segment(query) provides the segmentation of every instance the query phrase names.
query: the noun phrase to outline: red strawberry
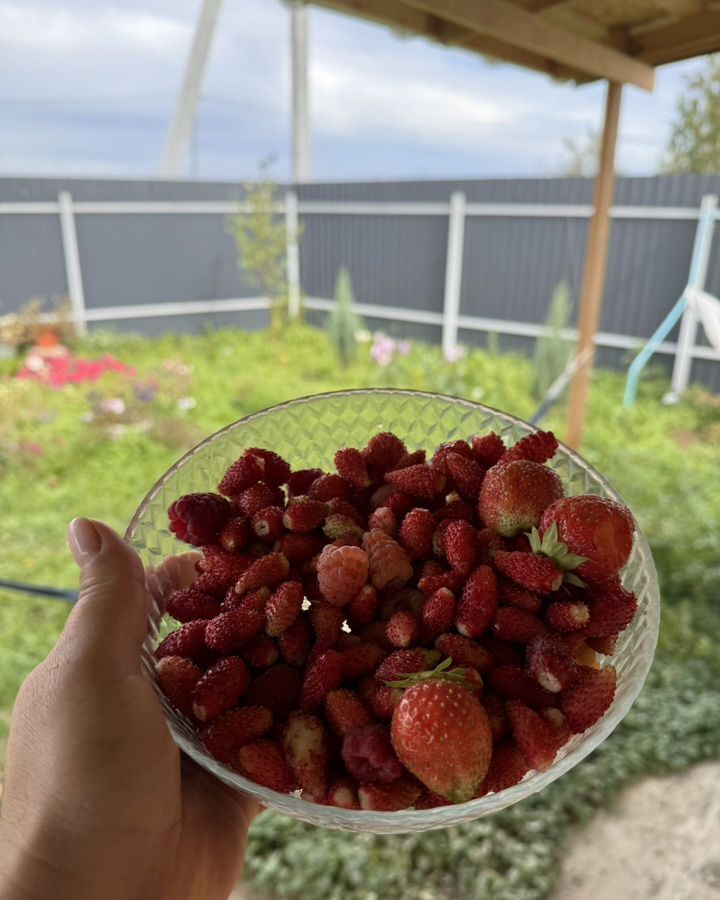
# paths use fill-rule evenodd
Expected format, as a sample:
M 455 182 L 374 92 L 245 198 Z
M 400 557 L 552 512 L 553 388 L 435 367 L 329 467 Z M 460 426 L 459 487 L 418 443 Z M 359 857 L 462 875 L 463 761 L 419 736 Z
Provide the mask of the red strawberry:
M 229 497 L 235 497 L 241 494 L 244 490 L 262 480 L 265 474 L 264 462 L 258 456 L 243 456 L 231 465 L 225 473 L 218 486 L 218 491 L 222 494 Z
M 404 770 L 393 749 L 388 728 L 382 724 L 370 724 L 346 733 L 342 747 L 342 758 L 348 772 L 360 782 L 385 784 L 394 781 L 403 775 Z
M 386 633 L 388 640 L 392 646 L 399 648 L 406 648 L 411 646 L 417 642 L 420 635 L 420 627 L 416 618 L 409 611 L 401 610 L 392 615 L 388 621 L 386 627 Z
M 299 497 L 290 503 L 282 518 L 283 526 L 291 532 L 302 533 L 309 533 L 320 527 L 324 521 L 327 514 L 327 503 L 307 497 Z
M 368 467 L 378 474 L 382 474 L 394 468 L 407 451 L 405 444 L 394 434 L 386 432 L 375 435 L 368 443 L 363 451 Z
M 158 683 L 162 691 L 168 699 L 176 708 L 189 717 L 193 716 L 192 701 L 194 688 L 201 676 L 200 669 L 189 659 L 178 656 L 165 656 L 157 661 L 155 668 Z
M 413 497 L 432 501 L 442 493 L 446 479 L 439 473 L 433 471 L 425 462 L 405 468 L 387 472 L 385 476 L 386 480 L 401 491 Z
M 505 742 L 495 747 L 489 769 L 480 792 L 481 797 L 489 793 L 501 791 L 513 786 L 521 781 L 530 769 L 528 762 L 515 744 L 511 742 Z
M 561 694 L 561 708 L 573 733 L 582 733 L 598 721 L 611 705 L 614 698 L 617 678 L 615 668 L 611 666 L 599 670 L 581 665 L 576 681 Z
M 351 546 L 339 547 L 328 545 L 323 550 L 318 559 L 317 566 L 318 579 L 321 592 L 327 602 L 337 606 L 345 606 L 367 581 L 369 562 L 367 553 L 360 548 Z
M 461 520 L 449 520 L 443 534 L 443 547 L 446 558 L 451 567 L 462 575 L 467 576 L 472 572 L 477 562 L 478 546 L 476 531 L 468 521 Z
M 343 680 L 348 681 L 353 681 L 372 674 L 387 656 L 386 651 L 377 644 L 362 641 L 358 644 L 342 650 L 341 654 L 343 658 Z
M 206 722 L 233 707 L 248 688 L 250 677 L 244 662 L 237 655 L 222 658 L 207 670 L 199 680 L 193 693 L 193 713 L 199 721 Z
M 284 731 L 282 740 L 286 758 L 303 792 L 316 802 L 320 802 L 327 792 L 327 767 L 328 755 L 325 728 L 316 716 L 300 712 L 294 712 L 289 715 L 288 723 Z
M 168 656 L 178 656 L 192 659 L 201 656 L 207 649 L 205 642 L 205 635 L 207 624 L 207 620 L 199 620 L 186 623 L 163 639 L 154 651 L 155 658 L 159 660 Z
M 494 465 L 503 455 L 506 449 L 503 440 L 498 434 L 492 432 L 486 435 L 474 437 L 471 442 L 471 447 L 473 455 L 480 465 L 488 468 Z
M 272 715 L 269 709 L 259 706 L 247 706 L 227 712 L 215 719 L 200 732 L 200 737 L 210 754 L 225 765 L 236 766 L 238 750 L 243 745 L 257 740 L 269 732 L 272 726 Z
M 300 614 L 304 597 L 304 590 L 302 584 L 297 581 L 286 581 L 279 585 L 267 601 L 265 608 L 266 624 L 266 633 L 272 637 L 276 637 L 288 629 L 295 621 Z
M 272 552 L 255 561 L 240 577 L 235 586 L 235 592 L 240 595 L 264 587 L 273 588 L 286 578 L 289 568 L 288 559 L 281 553 Z
M 371 585 L 364 585 L 354 596 L 346 608 L 348 621 L 352 628 L 361 628 L 371 623 L 375 619 L 378 607 L 378 590 Z
M 544 634 L 536 637 L 530 641 L 526 650 L 528 671 L 544 689 L 554 693 L 564 690 L 577 678 L 577 668 L 572 650 L 563 638 L 553 634 Z
M 585 634 L 591 637 L 608 637 L 622 632 L 632 621 L 637 611 L 637 601 L 634 593 L 627 591 L 618 580 L 614 579 L 604 583 L 599 587 L 594 587 L 590 590 L 589 611 L 589 621 L 584 630 Z
M 298 470 L 292 473 L 289 478 L 287 484 L 289 497 L 291 498 L 307 494 L 310 487 L 318 478 L 324 474 L 320 469 L 311 468 L 311 469 Z
M 509 700 L 506 707 L 512 734 L 515 741 L 522 754 L 530 766 L 539 771 L 547 769 L 552 763 L 557 751 L 557 743 L 553 727 L 543 717 L 518 700 Z
M 327 805 L 345 809 L 360 809 L 357 793 L 357 787 L 353 779 L 345 777 L 338 780 L 332 784 L 326 796 L 322 801 L 323 805 Z
M 269 506 L 256 512 L 252 518 L 252 529 L 254 533 L 263 543 L 272 544 L 284 533 L 283 516 L 283 511 L 280 507 L 274 506 Z
M 501 607 L 497 611 L 491 627 L 494 635 L 499 639 L 526 644 L 536 636 L 547 631 L 547 627 L 538 617 L 526 611 L 516 607 Z
M 346 689 L 340 689 L 329 692 L 325 701 L 326 717 L 329 725 L 340 737 L 344 737 L 354 730 L 364 728 L 374 723 L 374 717 L 363 701 L 354 691 Z
M 557 601 L 550 604 L 545 612 L 545 619 L 548 625 L 555 631 L 562 633 L 569 633 L 582 630 L 588 623 L 590 616 L 587 604 L 581 601 L 574 601 Z
M 216 598 L 209 593 L 198 589 L 197 585 L 193 584 L 186 588 L 175 590 L 168 598 L 166 602 L 166 613 L 180 622 L 189 622 L 195 620 L 212 618 L 220 612 L 220 605 Z
M 585 558 L 584 562 L 574 570 L 578 576 L 589 581 L 601 581 L 619 572 L 627 562 L 632 549 L 634 521 L 628 509 L 609 499 L 588 495 L 581 495 L 558 500 L 544 511 L 540 524 L 540 530 L 544 533 L 555 523 L 557 530 L 558 539 L 565 544 L 571 553 Z
M 283 719 L 293 710 L 297 708 L 299 704 L 302 680 L 302 676 L 298 669 L 285 664 L 279 664 L 266 669 L 259 674 L 251 683 L 244 696 L 244 702 L 250 705 L 258 705 L 267 707 L 277 717 Z
M 242 649 L 243 658 L 249 665 L 255 669 L 264 669 L 274 666 L 277 662 L 279 658 L 279 653 L 277 645 L 273 640 L 264 634 L 260 634 L 248 642 Z
M 541 611 L 543 604 L 541 596 L 520 586 L 511 581 L 502 578 L 498 580 L 498 591 L 499 601 L 504 604 L 513 606 L 531 613 L 536 614 Z
M 443 658 L 450 657 L 455 665 L 462 667 L 469 667 L 483 673 L 488 672 L 495 664 L 493 657 L 484 647 L 467 637 L 457 634 L 447 633 L 439 636 L 435 642 L 436 649 L 441 653 Z
M 463 802 L 473 797 L 487 773 L 492 751 L 492 734 L 485 710 L 475 696 L 462 685 L 442 678 L 449 678 L 449 673 L 440 672 L 437 677 L 414 684 L 412 678 L 427 678 L 428 676 L 412 676 L 407 680 L 410 684 L 394 711 L 391 728 L 392 743 L 399 760 L 430 790 L 454 802 Z
M 496 551 L 493 556 L 494 564 L 501 573 L 524 588 L 539 593 L 547 593 L 557 590 L 563 582 L 563 572 L 552 559 L 546 557 L 519 551 Z
M 477 499 L 482 486 L 486 470 L 473 459 L 453 452 L 447 456 L 447 467 L 459 493 L 464 497 L 472 501 Z
M 449 442 L 440 445 L 434 453 L 430 464 L 432 469 L 438 472 L 447 479 L 450 474 L 448 466 L 448 456 L 452 453 L 456 454 L 462 457 L 472 459 L 472 452 L 468 442 L 461 440 Z
M 489 470 L 483 481 L 479 497 L 479 513 L 484 523 L 504 536 L 509 537 L 538 525 L 544 510 L 563 495 L 562 483 L 554 471 L 541 464 L 525 460 L 519 460 L 506 464 L 504 460 Z
M 502 458 L 503 464 L 518 460 L 528 460 L 543 464 L 554 456 L 558 447 L 558 442 L 553 433 L 540 430 L 526 436 L 506 451 Z
M 245 489 L 234 501 L 240 511 L 251 520 L 259 511 L 272 506 L 280 507 L 284 506 L 285 499 L 281 489 L 260 482 Z
M 496 743 L 500 741 L 507 735 L 509 728 L 505 707 L 505 702 L 499 697 L 491 693 L 484 692 L 481 700 L 489 719 L 492 734 L 493 742 Z
M 423 648 L 407 649 L 394 651 L 380 664 L 375 673 L 375 679 L 381 683 L 397 680 L 404 675 L 430 669 L 437 664 L 440 655 L 437 651 L 427 650 Z
M 459 633 L 467 637 L 479 637 L 489 626 L 493 620 L 497 609 L 497 582 L 494 571 L 489 567 L 482 565 L 477 568 L 467 580 L 457 608 L 455 624 Z
M 373 811 L 399 811 L 411 807 L 420 795 L 422 790 L 420 785 L 415 781 L 409 778 L 400 778 L 389 784 L 360 784 L 358 791 L 358 797 L 361 809 Z
M 169 525 L 170 531 L 181 540 L 195 546 L 201 546 L 214 543 L 231 513 L 231 506 L 225 498 L 213 493 L 195 493 L 184 495 L 172 503 L 168 509 Z
M 333 474 L 323 474 L 314 481 L 308 490 L 308 496 L 312 499 L 328 502 L 334 499 L 339 498 L 348 500 L 352 493 L 352 485 L 339 475 Z
M 342 477 L 356 488 L 364 488 L 370 485 L 370 476 L 369 478 L 366 459 L 362 452 L 356 449 L 350 448 L 338 450 L 334 458 L 335 465 L 338 472 Z
M 343 664 L 341 654 L 334 650 L 327 650 L 318 656 L 306 669 L 301 692 L 301 709 L 306 712 L 313 712 L 322 706 L 328 693 L 338 688 L 342 682 L 343 674 Z
M 422 611 L 422 630 L 424 638 L 428 641 L 433 641 L 441 634 L 450 630 L 454 622 L 456 607 L 456 601 L 453 593 L 445 588 L 439 588 L 426 602 Z
M 285 793 L 293 791 L 296 786 L 296 781 L 293 773 L 286 761 L 282 748 L 276 741 L 266 740 L 260 740 L 241 747 L 238 754 L 239 770 L 246 777 L 255 782 L 278 792 Z
M 363 545 L 367 553 L 370 579 L 372 583 L 378 590 L 402 587 L 413 576 L 413 567 L 404 549 L 383 531 L 374 530 L 364 536 Z
M 393 511 L 388 507 L 378 507 L 371 515 L 368 521 L 368 531 L 379 530 L 383 531 L 393 538 L 397 532 L 398 525 L 396 517 Z
M 249 520 L 243 516 L 238 516 L 228 520 L 221 530 L 218 541 L 223 550 L 229 553 L 237 553 L 247 547 L 250 540 L 251 533 Z
M 290 533 L 282 536 L 274 546 L 274 550 L 283 554 L 291 566 L 296 566 L 309 560 L 320 553 L 324 545 L 322 538 L 313 534 L 302 534 Z
M 328 649 L 335 646 L 341 634 L 344 617 L 343 609 L 325 602 L 313 603 L 308 612 L 309 620 L 316 637 L 317 645 L 324 649 Z
M 556 696 L 544 688 L 532 677 L 519 666 L 513 665 L 500 665 L 490 671 L 486 676 L 489 689 L 507 700 L 519 700 L 535 709 L 540 709 L 552 706 L 556 703 Z

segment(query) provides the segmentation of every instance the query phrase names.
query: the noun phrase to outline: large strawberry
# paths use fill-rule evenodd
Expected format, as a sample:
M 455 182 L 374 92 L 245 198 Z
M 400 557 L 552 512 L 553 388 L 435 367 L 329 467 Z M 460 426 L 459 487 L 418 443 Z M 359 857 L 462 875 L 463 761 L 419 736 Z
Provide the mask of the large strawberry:
M 564 495 L 562 484 L 556 473 L 546 466 L 531 460 L 520 459 L 507 463 L 502 461 L 491 468 L 483 480 L 479 498 L 479 513 L 484 523 L 504 536 L 509 537 L 538 525 L 545 509 Z
M 576 574 L 589 581 L 603 580 L 619 572 L 628 560 L 632 547 L 634 527 L 634 519 L 627 508 L 611 500 L 591 495 L 580 495 L 559 499 L 545 510 L 540 521 L 540 530 L 543 534 L 555 525 L 558 539 L 566 545 L 570 553 L 585 557 L 585 561 L 576 568 Z
M 431 673 L 419 673 L 390 685 L 405 687 L 405 692 L 394 710 L 391 727 L 392 744 L 400 761 L 430 790 L 454 802 L 465 802 L 474 796 L 486 775 L 492 752 L 492 734 L 487 714 L 477 698 L 464 686 L 464 669 L 447 670 L 451 662 L 448 658 Z

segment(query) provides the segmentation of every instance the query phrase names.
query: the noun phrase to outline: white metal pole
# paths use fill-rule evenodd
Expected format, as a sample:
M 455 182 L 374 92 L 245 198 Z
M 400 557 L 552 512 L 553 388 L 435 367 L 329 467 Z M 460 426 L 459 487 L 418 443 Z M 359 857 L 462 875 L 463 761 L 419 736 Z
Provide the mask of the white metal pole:
M 85 303 L 79 252 L 71 194 L 65 190 L 58 194 L 59 211 L 62 241 L 69 297 L 71 305 L 73 320 L 76 332 L 80 337 L 87 334 Z
M 311 177 L 311 162 L 308 91 L 308 9 L 303 2 L 291 2 L 291 28 L 292 132 L 292 161 L 293 179 L 296 184 L 309 181 Z
M 160 168 L 161 175 L 167 177 L 177 177 L 181 175 L 195 118 L 204 71 L 221 6 L 223 0 L 203 0 L 195 31 L 192 45 L 186 67 L 180 92 L 169 131 Z
M 299 244 L 298 196 L 293 190 L 285 193 L 285 206 L 287 253 L 286 259 L 288 290 L 288 313 L 291 320 L 297 319 L 300 312 L 301 284 L 300 277 Z
M 457 347 L 462 277 L 466 196 L 461 192 L 454 192 L 450 199 L 450 205 L 443 312 L 442 346 L 445 356 L 449 355 Z
M 688 280 L 688 287 L 704 289 L 712 243 L 718 200 L 717 195 L 706 195 L 702 199 L 694 248 Z M 687 388 L 691 372 L 693 357 L 693 349 L 696 344 L 698 320 L 694 310 L 689 305 L 685 310 L 681 322 L 672 376 L 671 391 L 667 398 L 667 401 L 679 399 Z

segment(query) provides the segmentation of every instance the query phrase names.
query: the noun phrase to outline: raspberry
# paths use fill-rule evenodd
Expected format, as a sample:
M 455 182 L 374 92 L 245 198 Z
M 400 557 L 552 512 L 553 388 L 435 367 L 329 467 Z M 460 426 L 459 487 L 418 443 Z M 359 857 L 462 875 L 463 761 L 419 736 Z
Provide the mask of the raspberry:
M 348 777 L 344 777 L 333 783 L 324 799 L 322 801 L 323 805 L 327 805 L 345 809 L 359 809 L 359 802 L 357 796 L 357 788 L 354 781 Z
M 195 620 L 212 618 L 220 612 L 219 604 L 216 598 L 210 594 L 198 589 L 195 584 L 188 587 L 173 591 L 166 601 L 166 612 L 180 622 L 189 622 Z
M 285 631 L 295 622 L 301 611 L 304 597 L 304 590 L 302 584 L 297 581 L 287 581 L 279 585 L 267 601 L 265 609 L 266 623 L 266 633 L 271 637 L 276 637 Z
M 294 712 L 289 715 L 288 723 L 284 731 L 282 741 L 286 758 L 302 790 L 309 798 L 319 802 L 327 794 L 327 767 L 328 755 L 325 728 L 316 716 L 300 712 Z
M 263 670 L 251 683 L 244 697 L 245 702 L 250 705 L 257 705 L 266 707 L 277 717 L 283 719 L 293 710 L 297 708 L 299 704 L 302 680 L 302 676 L 298 669 L 282 663 Z
M 577 667 L 574 660 L 574 653 L 570 652 L 566 643 L 556 635 L 547 634 L 536 637 L 529 642 L 526 652 L 528 672 L 535 678 L 542 687 L 553 693 L 564 690 L 574 682 L 577 676 Z
M 272 726 L 272 713 L 262 706 L 247 706 L 227 712 L 215 719 L 200 732 L 200 737 L 209 753 L 222 763 L 235 767 L 240 746 L 257 740 L 269 732 Z
M 284 532 L 283 515 L 283 511 L 280 507 L 274 506 L 270 506 L 257 511 L 252 518 L 252 529 L 255 535 L 265 544 L 273 544 Z
M 351 732 L 373 724 L 375 719 L 365 704 L 355 692 L 347 689 L 341 689 L 330 692 L 326 697 L 325 706 L 326 717 L 330 726 L 342 739 Z
M 353 597 L 346 608 L 349 625 L 354 629 L 363 627 L 370 624 L 376 617 L 378 606 L 378 590 L 371 585 L 364 585 Z
M 500 602 L 504 604 L 513 606 L 531 613 L 536 614 L 541 611 L 543 604 L 542 599 L 539 595 L 501 577 L 498 581 L 498 597 Z
M 343 659 L 343 681 L 354 681 L 369 675 L 374 672 L 386 657 L 386 651 L 377 644 L 362 641 L 358 644 L 342 650 L 341 654 Z
M 262 480 L 272 486 L 278 486 L 286 484 L 290 476 L 290 467 L 286 461 L 276 453 L 270 450 L 259 448 L 250 448 L 242 455 L 246 458 L 254 459 L 258 461 L 263 469 L 263 475 Z
M 254 557 L 247 553 L 234 554 L 225 552 L 214 547 L 204 547 L 204 556 L 195 564 L 200 576 L 194 586 L 213 593 L 223 593 L 238 580 L 254 561 Z
M 509 700 L 506 706 L 508 716 L 513 737 L 520 751 L 527 762 L 531 767 L 539 771 L 547 769 L 553 762 L 557 749 L 557 742 L 553 728 L 543 717 L 518 700 Z
M 426 602 L 422 611 L 422 628 L 423 636 L 426 641 L 433 641 L 441 634 L 451 629 L 455 618 L 456 604 L 454 594 L 446 588 L 439 588 Z
M 348 772 L 360 782 L 387 784 L 401 777 L 405 770 L 393 750 L 388 729 L 383 724 L 372 724 L 356 729 L 345 736 L 342 747 L 342 758 Z
M 386 473 L 385 477 L 387 481 L 403 492 L 419 499 L 432 500 L 441 494 L 445 486 L 446 479 L 439 473 L 434 471 L 425 462 L 405 468 L 395 470 Z
M 298 565 L 310 559 L 319 553 L 323 546 L 322 538 L 316 535 L 306 534 L 293 534 L 284 534 L 274 546 L 275 551 L 282 553 L 293 566 Z
M 496 551 L 493 558 L 495 566 L 504 575 L 521 586 L 533 591 L 543 594 L 557 590 L 562 583 L 563 573 L 551 559 L 520 551 Z
M 513 665 L 500 665 L 491 670 L 487 675 L 487 679 L 490 690 L 508 700 L 519 700 L 536 710 L 555 705 L 555 695 L 545 689 L 519 666 Z
M 274 666 L 277 662 L 279 658 L 279 653 L 277 645 L 272 639 L 262 633 L 250 640 L 244 647 L 242 651 L 244 660 L 254 669 L 265 669 Z
M 585 634 L 591 637 L 608 637 L 622 632 L 633 619 L 637 611 L 637 601 L 634 593 L 627 591 L 618 580 L 603 583 L 602 588 L 592 588 L 588 605 L 589 609 L 589 622 L 584 630 Z
M 375 530 L 366 534 L 363 540 L 364 547 L 367 553 L 370 577 L 373 585 L 379 590 L 401 587 L 413 576 L 413 567 L 404 549 L 383 531 Z
M 399 811 L 411 807 L 421 794 L 422 790 L 418 782 L 412 779 L 403 777 L 388 784 L 382 784 L 362 783 L 358 789 L 358 797 L 361 809 L 379 811 Z
M 185 495 L 172 503 L 168 509 L 169 527 L 171 532 L 181 540 L 195 546 L 201 546 L 214 543 L 231 512 L 230 504 L 225 498 L 213 493 L 194 493 Z
M 401 610 L 393 614 L 388 621 L 386 627 L 386 633 L 388 640 L 394 647 L 401 648 L 406 648 L 416 643 L 420 635 L 420 627 L 415 617 L 408 611 Z
M 306 661 L 310 647 L 311 635 L 308 623 L 301 615 L 290 628 L 280 635 L 278 639 L 278 646 L 282 659 L 289 664 L 295 666 L 302 666 Z
M 616 686 L 616 670 L 611 666 L 598 670 L 588 667 L 581 666 L 576 680 L 561 696 L 561 708 L 567 720 L 567 724 L 574 733 L 582 733 L 598 721 L 611 705 L 614 698 Z
M 285 793 L 293 791 L 296 786 L 296 779 L 287 763 L 282 749 L 276 741 L 266 739 L 247 744 L 240 748 L 238 755 L 239 769 L 244 776 L 255 782 L 278 792 Z
M 450 453 L 447 458 L 447 467 L 459 494 L 466 499 L 473 501 L 477 499 L 482 485 L 486 470 L 473 459 L 457 453 Z
M 379 530 L 383 531 L 393 538 L 397 532 L 398 525 L 396 517 L 393 511 L 388 507 L 378 507 L 371 515 L 368 521 L 368 530 Z
M 501 741 L 508 733 L 509 727 L 505 710 L 505 702 L 498 696 L 484 692 L 482 699 L 482 704 L 487 714 L 491 729 L 493 742 Z
M 356 449 L 350 448 L 338 450 L 334 458 L 335 464 L 338 474 L 356 488 L 364 488 L 369 486 L 371 482 L 369 477 L 366 459 L 362 452 Z
M 205 631 L 208 623 L 205 619 L 186 623 L 163 639 L 154 651 L 155 658 L 159 660 L 168 656 L 178 656 L 192 659 L 201 656 L 207 649 L 205 642 Z
M 399 540 L 411 559 L 421 559 L 426 558 L 430 555 L 432 547 L 432 538 L 437 524 L 435 515 L 428 510 L 421 508 L 415 508 L 409 511 L 402 521 L 399 532 Z
M 235 462 L 228 468 L 218 486 L 218 491 L 228 497 L 236 497 L 249 487 L 264 479 L 265 469 L 263 462 L 257 456 L 243 456 Z
M 338 688 L 342 682 L 343 672 L 343 663 L 341 654 L 331 649 L 322 653 L 306 669 L 301 692 L 301 709 L 306 712 L 313 712 L 322 706 L 328 693 Z
M 482 436 L 476 436 L 472 439 L 471 446 L 473 456 L 480 465 L 488 468 L 494 465 L 503 455 L 506 449 L 502 439 L 497 433 L 492 433 Z
M 375 435 L 368 443 L 362 452 L 369 468 L 378 474 L 382 474 L 394 468 L 407 452 L 405 444 L 394 434 L 386 432 Z
M 194 689 L 201 675 L 200 669 L 189 659 L 183 657 L 168 655 L 157 661 L 155 668 L 157 680 L 163 693 L 174 706 L 188 717 L 193 716 L 192 697 Z
M 340 608 L 329 603 L 323 601 L 312 605 L 308 611 L 309 620 L 316 637 L 317 645 L 323 649 L 329 649 L 335 646 L 341 636 L 344 617 L 344 611 Z
M 251 520 L 259 511 L 271 506 L 280 507 L 284 506 L 285 499 L 281 489 L 260 482 L 245 489 L 235 500 L 238 510 Z
M 311 499 L 307 497 L 300 497 L 289 505 L 282 518 L 282 522 L 285 528 L 292 532 L 303 533 L 309 533 L 320 527 L 324 521 L 327 513 L 327 504 L 323 501 Z
M 376 670 L 374 678 L 380 683 L 399 680 L 401 676 L 431 669 L 439 662 L 440 654 L 436 651 L 420 648 L 415 649 L 405 649 L 397 650 L 389 655 Z
M 239 657 L 232 656 L 221 659 L 205 672 L 196 685 L 193 696 L 193 713 L 199 721 L 206 722 L 233 707 L 244 693 L 249 685 L 250 677 L 246 666 Z
M 329 514 L 323 527 L 323 532 L 326 537 L 333 541 L 344 538 L 349 537 L 357 539 L 362 537 L 364 531 L 362 526 L 358 525 L 354 518 L 340 513 Z
M 365 551 L 358 547 L 350 546 L 340 547 L 326 546 L 318 558 L 317 571 L 320 589 L 326 601 L 337 606 L 343 606 L 347 604 L 361 587 L 365 584 L 368 576 L 368 556 Z
M 439 636 L 435 642 L 435 646 L 443 658 L 451 657 L 454 665 L 462 667 L 470 667 L 480 672 L 487 672 L 494 666 L 494 660 L 491 654 L 482 646 L 469 638 L 456 634 L 447 633 Z
M 205 623 L 205 642 L 208 648 L 220 654 L 226 654 L 231 653 L 245 645 L 262 631 L 265 622 L 264 607 L 265 597 L 260 604 L 259 592 L 242 598 L 241 605 L 219 615 Z
M 563 633 L 569 633 L 582 630 L 587 624 L 590 618 L 590 614 L 587 604 L 581 601 L 558 601 L 550 604 L 546 611 L 545 618 L 548 625 L 555 631 Z
M 459 633 L 467 637 L 478 637 L 489 627 L 495 616 L 497 609 L 497 583 L 495 575 L 491 568 L 483 565 L 478 567 L 468 579 L 457 607 L 455 623 Z
M 473 570 L 476 564 L 478 549 L 476 531 L 468 521 L 461 520 L 449 520 L 443 534 L 443 547 L 446 558 L 452 569 L 467 577 Z
M 501 607 L 497 611 L 491 627 L 494 635 L 500 639 L 513 642 L 526 643 L 530 641 L 535 637 L 546 632 L 547 628 L 539 618 L 531 613 L 516 607 Z
M 352 485 L 338 474 L 323 474 L 314 481 L 308 490 L 308 496 L 312 499 L 328 502 L 334 499 L 349 499 L 352 493 Z
M 274 587 L 284 580 L 289 570 L 289 564 L 287 559 L 282 553 L 272 552 L 253 562 L 240 577 L 235 586 L 235 592 L 240 595 L 263 587 Z
M 288 490 L 288 494 L 291 498 L 307 494 L 310 487 L 316 480 L 324 474 L 321 469 L 311 468 L 296 471 L 291 474 L 287 482 Z
M 249 522 L 247 518 L 243 516 L 238 516 L 228 520 L 221 530 L 218 541 L 223 550 L 230 554 L 237 553 L 247 547 L 250 540 L 251 531 Z
M 508 742 L 499 745 L 494 749 L 489 768 L 480 792 L 480 796 L 501 791 L 513 786 L 521 781 L 530 769 L 528 762 L 514 743 Z
M 558 447 L 558 442 L 552 432 L 538 431 L 523 438 L 505 452 L 502 458 L 502 465 L 517 460 L 528 460 L 538 463 L 544 463 L 553 457 Z
M 470 446 L 462 439 L 442 444 L 438 447 L 433 456 L 430 464 L 432 469 L 438 472 L 445 478 L 449 478 L 448 459 L 449 454 L 454 453 L 466 458 L 472 458 L 472 452 Z

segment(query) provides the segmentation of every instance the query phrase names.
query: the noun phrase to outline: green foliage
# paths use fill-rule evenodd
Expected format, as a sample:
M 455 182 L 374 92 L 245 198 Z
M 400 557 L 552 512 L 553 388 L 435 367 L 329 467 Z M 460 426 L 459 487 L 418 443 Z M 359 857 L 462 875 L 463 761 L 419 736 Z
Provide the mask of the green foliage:
M 560 176 L 565 177 L 591 178 L 596 175 L 599 161 L 601 141 L 601 134 L 598 129 L 588 128 L 582 135 L 576 138 L 566 137 L 562 142 L 565 159 L 561 167 Z
M 335 347 L 340 362 L 343 367 L 347 367 L 357 356 L 357 332 L 361 330 L 363 326 L 361 319 L 354 310 L 355 299 L 350 275 L 347 269 L 343 266 L 338 275 L 335 288 L 335 304 L 328 319 L 327 328 L 329 336 Z
M 573 352 L 573 343 L 562 335 L 563 330 L 569 326 L 572 309 L 572 300 L 569 288 L 565 281 L 561 281 L 554 289 L 545 322 L 550 333 L 537 338 L 534 354 L 534 370 L 533 395 L 539 400 L 544 398 L 550 386 L 565 368 Z
M 704 69 L 696 75 L 685 79 L 685 88 L 677 101 L 674 119 L 662 163 L 664 171 L 670 173 L 720 173 L 720 53 L 707 57 Z

